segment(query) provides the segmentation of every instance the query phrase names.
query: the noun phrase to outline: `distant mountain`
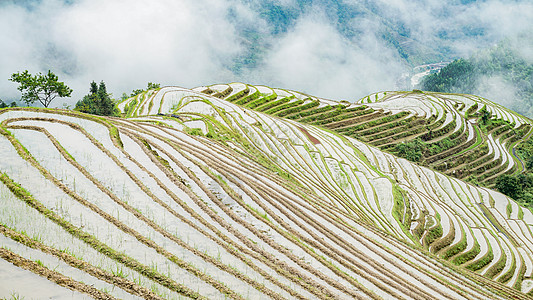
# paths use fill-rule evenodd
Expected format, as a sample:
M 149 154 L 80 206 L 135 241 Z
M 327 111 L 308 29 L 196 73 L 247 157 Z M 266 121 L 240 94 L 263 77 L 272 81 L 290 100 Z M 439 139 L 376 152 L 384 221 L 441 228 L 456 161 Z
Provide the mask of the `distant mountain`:
M 317 10 L 323 11 L 328 19 L 346 39 L 356 41 L 364 34 L 371 32 L 376 38 L 396 51 L 398 55 L 406 64 L 411 66 L 442 61 L 448 61 L 460 57 L 459 53 L 450 46 L 466 38 L 482 37 L 484 33 L 482 25 L 469 24 L 448 26 L 440 29 L 438 35 L 429 37 L 413 31 L 412 24 L 408 24 L 406 19 L 402 18 L 397 11 L 389 11 L 386 5 L 378 4 L 373 1 L 308 0 L 289 1 L 285 3 L 278 1 L 260 1 L 248 0 L 243 2 L 249 4 L 269 26 L 271 34 L 275 37 L 283 35 L 294 27 L 298 19 L 307 13 Z M 269 49 L 270 38 L 262 36 L 260 31 L 252 26 L 243 26 L 240 33 L 244 40 L 243 45 L 250 50 L 235 61 L 235 70 L 244 67 L 256 67 L 262 52 L 261 49 Z M 472 1 L 463 1 L 449 6 L 449 11 L 461 10 L 467 7 Z
M 477 94 L 498 102 L 528 117 L 533 117 L 533 61 L 531 52 L 533 41 L 531 36 L 527 36 L 517 41 L 506 40 L 496 46 L 478 53 L 467 59 L 458 59 L 446 66 L 437 73 L 425 77 L 420 84 L 420 89 L 430 91 L 452 93 L 464 93 Z
M 529 29 L 528 7 L 528 1 L 432 1 L 305 0 L 223 0 L 212 6 L 211 1 L 182 1 L 173 7 L 184 7 L 177 16 L 171 14 L 166 1 L 158 1 L 147 10 L 142 2 L 131 4 L 119 2 L 103 6 L 101 12 L 93 2 L 86 0 L 54 1 L 49 6 L 47 1 L 33 0 L 17 1 L 0 1 L 0 7 L 17 27 L 12 41 L 2 48 L 6 62 L 2 72 L 4 79 L 17 70 L 54 70 L 74 88 L 73 103 L 84 96 L 79 90 L 92 78 L 105 78 L 115 96 L 136 88 L 140 83 L 154 80 L 166 84 L 173 83 L 163 81 L 170 77 L 189 86 L 215 82 L 247 81 L 277 86 L 286 86 L 324 97 L 353 100 L 378 90 L 411 90 L 409 79 L 417 66 L 451 61 L 469 55 L 474 51 L 494 44 L 509 35 Z M 7 101 L 15 100 L 18 95 L 14 86 L 0 81 L 1 98 Z M 127 78 L 118 74 L 132 62 L 125 59 L 126 52 L 136 61 L 137 71 Z M 153 19 L 159 17 L 158 10 L 168 13 L 160 21 L 137 27 L 136 18 Z M 122 31 L 131 33 L 126 35 L 107 29 L 114 26 L 115 16 L 122 13 L 126 22 L 120 22 Z M 135 47 L 128 46 L 138 43 L 138 39 L 151 41 Z M 193 61 L 202 65 L 195 69 L 187 63 Z M 188 19 L 196 21 L 190 26 L 182 26 Z M 85 30 L 107 34 L 85 34 Z M 157 55 L 146 53 L 157 48 Z M 24 52 L 16 49 L 33 49 Z

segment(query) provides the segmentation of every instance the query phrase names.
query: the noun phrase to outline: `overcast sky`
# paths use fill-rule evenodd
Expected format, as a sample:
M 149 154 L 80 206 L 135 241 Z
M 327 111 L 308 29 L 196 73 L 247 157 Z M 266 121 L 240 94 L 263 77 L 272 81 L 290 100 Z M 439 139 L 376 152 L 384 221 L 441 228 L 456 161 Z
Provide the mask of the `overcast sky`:
M 353 101 L 371 92 L 396 89 L 397 78 L 410 69 L 389 44 L 385 43 L 377 34 L 380 24 L 368 17 L 353 19 L 347 24 L 360 34 L 356 39 L 345 37 L 319 3 L 305 9 L 285 32 L 275 35 L 271 33 L 273 25 L 262 19 L 257 9 L 257 0 L 154 0 L 150 1 L 130 0 L 72 0 L 12 1 L 0 0 L 0 98 L 7 101 L 19 98 L 18 85 L 7 80 L 11 74 L 26 69 L 33 73 L 52 70 L 75 91 L 71 98 L 56 100 L 51 106 L 72 105 L 88 92 L 90 82 L 104 80 L 110 92 L 117 98 L 124 92 L 146 87 L 147 81 L 190 88 L 202 85 L 235 81 L 266 85 L 297 90 L 323 97 Z M 419 42 L 430 44 L 445 35 L 453 34 L 455 41 L 450 46 L 458 55 L 467 56 L 508 36 L 533 29 L 533 1 L 483 1 L 461 4 L 468 1 L 440 1 L 377 0 L 372 2 L 373 7 L 384 17 L 395 23 L 401 22 Z M 235 71 L 235 61 L 246 54 L 250 45 L 243 39 L 242 28 L 250 28 L 259 33 L 268 45 L 255 68 Z M 272 1 L 287 8 L 296 7 L 296 2 L 289 0 Z M 464 36 L 463 28 L 481 28 L 478 35 Z M 357 0 L 343 0 L 344 4 L 355 5 L 362 3 Z M 531 55 L 530 51 L 525 51 L 524 55 Z

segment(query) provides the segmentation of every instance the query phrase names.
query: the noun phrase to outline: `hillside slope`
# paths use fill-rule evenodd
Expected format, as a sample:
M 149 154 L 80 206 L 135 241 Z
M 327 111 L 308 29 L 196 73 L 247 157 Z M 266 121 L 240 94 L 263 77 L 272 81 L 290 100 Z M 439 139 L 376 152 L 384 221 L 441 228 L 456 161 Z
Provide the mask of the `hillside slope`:
M 22 294 L 32 292 L 25 287 L 33 284 L 42 295 L 68 294 L 67 288 L 100 298 L 113 297 L 243 299 L 275 298 L 404 299 L 527 299 L 533 287 L 532 239 L 533 214 L 506 197 L 489 189 L 475 186 L 396 157 L 348 136 L 307 124 L 255 111 L 222 99 L 240 93 L 233 88 L 211 93 L 204 87 L 193 90 L 172 87 L 146 92 L 119 105 L 133 119 L 100 118 L 63 111 L 28 109 L 0 110 L 0 141 L 4 159 L 0 163 L 0 201 L 1 261 L 9 272 L 19 272 L 22 279 L 9 286 L 12 290 Z M 268 98 L 281 102 L 307 101 L 308 95 L 278 90 Z M 57 284 L 53 290 L 41 282 L 44 275 Z M 320 100 L 318 106 L 337 105 L 334 101 Z M 385 102 L 361 104 L 355 111 Z M 262 94 L 268 94 L 267 87 L 252 87 Z M 253 108 L 260 110 L 271 104 L 265 101 Z M 160 116 L 156 113 L 169 113 L 174 117 Z
M 533 63 L 526 53 L 531 53 L 533 45 L 533 35 L 525 34 L 515 40 L 507 39 L 492 47 L 479 52 L 466 59 L 455 60 L 437 73 L 425 77 L 420 84 L 420 89 L 438 92 L 469 93 L 487 96 L 526 116 L 533 117 Z
M 412 92 L 383 92 L 370 95 L 352 104 L 344 101 L 339 102 L 322 99 L 296 92 L 237 83 L 198 87 L 197 91 L 230 101 L 245 107 L 273 115 L 327 128 L 343 135 L 353 137 L 410 160 L 455 177 L 492 187 L 500 174 L 510 174 L 522 171 L 525 165 L 513 154 L 512 149 L 519 140 L 529 137 L 533 133 L 530 120 L 507 109 L 477 96 L 451 94 Z M 142 110 L 132 113 L 149 113 Z M 150 113 L 154 113 L 157 108 L 153 108 Z

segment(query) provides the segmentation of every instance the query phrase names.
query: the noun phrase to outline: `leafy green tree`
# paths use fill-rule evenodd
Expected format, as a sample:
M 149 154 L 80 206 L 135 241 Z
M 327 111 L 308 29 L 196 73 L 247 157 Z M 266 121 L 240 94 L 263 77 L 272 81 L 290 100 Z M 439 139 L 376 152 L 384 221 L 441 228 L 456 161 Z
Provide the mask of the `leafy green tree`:
M 531 171 L 532 169 L 533 171 L 533 156 L 531 156 L 527 158 L 526 163 L 526 168 Z
M 491 119 L 492 115 L 488 110 L 487 112 L 486 105 L 484 105 L 482 109 L 481 109 L 479 113 L 481 116 L 480 123 L 484 125 L 486 125 L 490 119 Z
M 25 102 L 29 105 L 37 101 L 39 101 L 44 107 L 48 107 L 53 100 L 57 97 L 70 97 L 72 90 L 62 82 L 58 82 L 58 76 L 49 70 L 46 75 L 39 73 L 36 75 L 32 75 L 26 70 L 23 72 L 14 73 L 9 80 L 20 84 L 18 90 L 22 92 L 21 100 Z
M 111 99 L 110 95 L 107 91 L 105 83 L 102 80 L 98 86 L 93 80 L 90 85 L 90 90 L 88 95 L 84 96 L 82 100 L 78 101 L 76 104 L 75 110 L 83 112 L 97 115 L 110 116 L 117 116 L 119 112 L 115 102 Z
M 131 97 L 127 94 L 125 93 L 124 93 L 123 93 L 121 97 L 121 101 L 125 101 L 127 99 Z

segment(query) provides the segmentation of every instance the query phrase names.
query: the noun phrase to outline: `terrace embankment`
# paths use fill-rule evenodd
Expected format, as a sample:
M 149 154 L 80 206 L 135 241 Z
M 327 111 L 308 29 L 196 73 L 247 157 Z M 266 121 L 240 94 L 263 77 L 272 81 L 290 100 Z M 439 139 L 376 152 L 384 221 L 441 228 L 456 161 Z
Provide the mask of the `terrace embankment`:
M 533 283 L 532 237 L 533 215 L 503 195 L 459 180 L 473 177 L 489 185 L 497 174 L 517 171 L 521 165 L 505 154 L 516 134 L 529 132 L 529 122 L 475 98 L 415 93 L 384 93 L 361 100 L 358 104 L 325 100 L 287 90 L 233 83 L 192 89 L 170 87 L 144 92 L 119 105 L 128 118 L 103 118 L 59 110 L 29 109 L 0 109 L 0 146 L 5 157 L 0 163 L 0 230 L 4 261 L 21 263 L 35 276 L 45 276 L 55 284 L 96 298 L 141 298 L 278 299 L 495 299 L 502 298 L 527 299 Z M 396 153 L 412 143 L 423 146 L 417 165 L 379 149 Z M 458 160 L 447 160 L 435 151 L 439 147 Z M 453 163 L 443 174 L 427 167 L 437 169 Z M 53 270 L 54 261 L 63 267 Z

